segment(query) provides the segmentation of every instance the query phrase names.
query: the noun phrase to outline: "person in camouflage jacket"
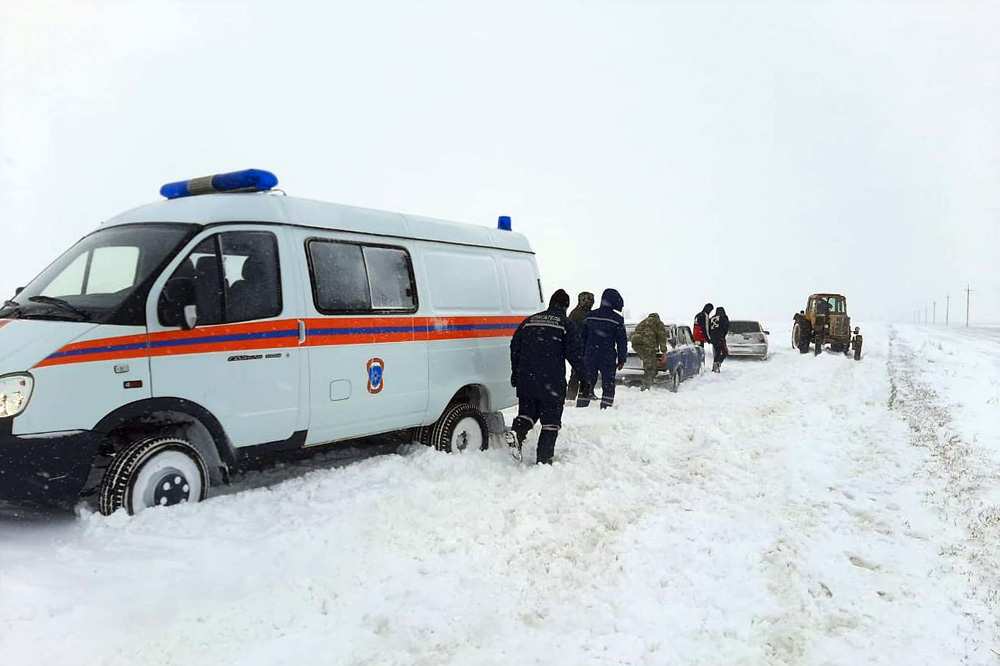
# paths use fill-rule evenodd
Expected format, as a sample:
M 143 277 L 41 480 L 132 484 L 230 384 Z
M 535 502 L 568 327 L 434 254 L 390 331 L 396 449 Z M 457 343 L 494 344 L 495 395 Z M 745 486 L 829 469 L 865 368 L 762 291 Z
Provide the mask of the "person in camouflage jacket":
M 641 391 L 651 389 L 658 370 L 658 354 L 668 352 L 668 340 L 666 328 L 660 319 L 658 313 L 651 313 L 636 326 L 631 338 L 632 347 L 639 356 L 643 364 L 644 373 Z

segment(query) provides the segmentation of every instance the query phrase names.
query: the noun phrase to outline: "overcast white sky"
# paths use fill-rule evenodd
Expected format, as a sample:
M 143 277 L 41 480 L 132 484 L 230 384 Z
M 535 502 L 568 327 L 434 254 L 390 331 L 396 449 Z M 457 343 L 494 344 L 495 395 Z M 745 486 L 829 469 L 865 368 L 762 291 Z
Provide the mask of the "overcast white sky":
M 1000 3 L 506 2 L 49 2 L 0 0 L 0 293 L 6 296 L 97 223 L 123 209 L 155 199 L 162 182 L 249 167 L 273 170 L 289 194 L 491 225 L 499 214 L 510 214 L 537 250 L 545 287 L 575 291 L 618 286 L 633 317 L 651 309 L 685 321 L 708 299 L 734 316 L 789 319 L 812 291 L 843 291 L 856 320 L 903 318 L 937 298 L 939 320 L 950 292 L 954 323 L 966 281 L 972 281 L 974 319 L 1000 321 L 1000 281 L 996 269 L 1000 231 Z

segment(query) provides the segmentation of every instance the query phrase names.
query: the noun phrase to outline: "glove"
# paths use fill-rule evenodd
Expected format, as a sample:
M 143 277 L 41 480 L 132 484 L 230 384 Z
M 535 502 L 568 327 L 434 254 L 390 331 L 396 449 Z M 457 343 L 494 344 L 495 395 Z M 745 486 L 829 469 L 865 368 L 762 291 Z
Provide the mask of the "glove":
M 618 371 L 621 371 L 623 368 L 625 364 L 624 360 L 623 362 L 618 363 L 617 368 Z
M 512 373 L 510 380 L 510 383 L 512 387 L 516 388 L 517 386 L 517 377 L 516 373 Z

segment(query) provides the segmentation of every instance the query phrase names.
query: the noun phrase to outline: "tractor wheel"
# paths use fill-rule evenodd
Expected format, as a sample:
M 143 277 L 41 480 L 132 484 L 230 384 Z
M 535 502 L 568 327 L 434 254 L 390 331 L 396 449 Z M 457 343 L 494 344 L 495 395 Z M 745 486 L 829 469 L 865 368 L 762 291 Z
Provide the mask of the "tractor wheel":
M 793 349 L 801 349 L 801 328 L 798 323 L 794 323 L 792 331 L 792 345 Z

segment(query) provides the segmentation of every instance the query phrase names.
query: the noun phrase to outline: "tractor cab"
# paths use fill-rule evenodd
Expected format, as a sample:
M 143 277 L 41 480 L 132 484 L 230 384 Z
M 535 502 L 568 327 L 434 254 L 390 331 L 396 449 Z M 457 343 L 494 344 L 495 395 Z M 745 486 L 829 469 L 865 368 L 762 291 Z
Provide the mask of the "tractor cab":
M 852 338 L 850 318 L 847 312 L 845 295 L 830 293 L 818 293 L 810 296 L 801 321 L 797 321 L 793 327 L 793 346 L 800 349 L 807 349 L 809 344 L 814 343 L 817 355 L 825 345 L 829 345 L 830 351 L 848 353 Z

